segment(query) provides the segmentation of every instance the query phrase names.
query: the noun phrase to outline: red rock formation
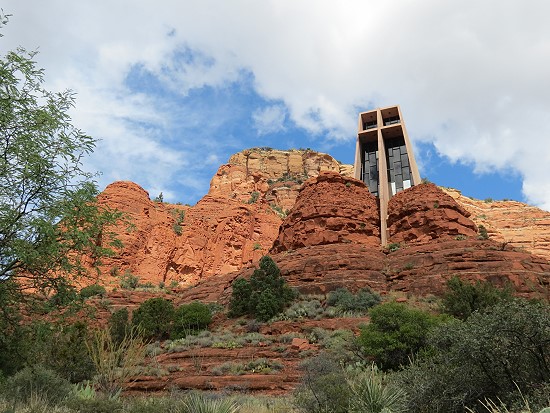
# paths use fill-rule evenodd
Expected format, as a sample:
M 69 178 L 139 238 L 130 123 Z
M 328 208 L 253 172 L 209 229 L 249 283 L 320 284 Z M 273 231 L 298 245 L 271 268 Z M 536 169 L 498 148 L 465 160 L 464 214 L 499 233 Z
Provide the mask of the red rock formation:
M 347 176 L 353 176 L 353 167 L 349 165 L 342 165 L 329 155 L 307 150 L 294 150 L 284 151 L 265 148 L 254 148 L 237 153 L 230 158 L 227 165 L 222 165 L 211 181 L 209 195 L 219 198 L 228 198 L 246 201 L 250 198 L 252 192 L 257 192 L 263 196 L 269 204 L 277 208 L 282 212 L 292 209 L 303 181 L 324 171 L 335 171 Z
M 390 239 L 393 243 L 408 242 L 426 242 L 434 239 L 460 236 L 473 237 L 477 235 L 477 226 L 467 217 L 471 215 L 453 199 L 432 183 L 415 186 L 399 193 L 392 197 L 388 204 L 388 217 L 387 222 Z
M 495 201 L 488 199 L 484 201 L 470 198 L 462 195 L 457 189 L 443 188 L 445 192 L 455 199 L 461 206 L 471 214 L 471 218 L 477 226 L 482 225 L 486 228 L 491 239 L 516 247 L 521 248 L 538 256 L 550 259 L 550 212 L 542 210 L 536 207 L 515 201 Z
M 192 207 L 153 202 L 149 198 L 148 193 L 136 184 L 129 182 L 117 182 L 108 186 L 99 198 L 99 203 L 104 203 L 125 213 L 131 228 L 125 223 L 120 224 L 115 230 L 124 245 L 122 251 L 113 257 L 105 259 L 102 268 L 103 275 L 102 284 L 113 286 L 119 285 L 121 275 L 128 272 L 139 277 L 141 283 L 151 282 L 156 285 L 161 281 L 167 284 L 175 282 L 181 285 L 194 284 L 201 278 L 234 271 L 257 260 L 268 251 L 275 237 L 281 220 L 263 200 L 250 204 L 225 198 L 219 199 L 207 196 Z
M 296 249 L 309 246 L 338 243 L 359 243 L 377 248 L 380 242 L 378 205 L 376 199 L 362 182 L 351 178 L 345 177 L 336 172 L 322 172 L 316 178 L 312 178 L 304 183 L 292 212 L 285 220 L 279 231 L 279 235 L 272 248 L 273 253 Z

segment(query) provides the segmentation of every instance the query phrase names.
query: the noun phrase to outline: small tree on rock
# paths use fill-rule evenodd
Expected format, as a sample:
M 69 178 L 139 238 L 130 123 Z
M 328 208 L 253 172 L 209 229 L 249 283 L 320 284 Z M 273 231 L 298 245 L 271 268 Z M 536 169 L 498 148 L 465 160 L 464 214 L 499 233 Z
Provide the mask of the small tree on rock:
M 249 281 L 242 278 L 236 280 L 233 284 L 233 289 L 232 298 L 230 304 L 230 315 L 234 317 L 244 315 L 249 315 L 255 317 L 261 321 L 266 321 L 282 311 L 286 305 L 292 301 L 295 297 L 295 293 L 287 284 L 282 276 L 278 267 L 271 257 L 265 256 L 260 259 L 259 267 L 254 272 Z

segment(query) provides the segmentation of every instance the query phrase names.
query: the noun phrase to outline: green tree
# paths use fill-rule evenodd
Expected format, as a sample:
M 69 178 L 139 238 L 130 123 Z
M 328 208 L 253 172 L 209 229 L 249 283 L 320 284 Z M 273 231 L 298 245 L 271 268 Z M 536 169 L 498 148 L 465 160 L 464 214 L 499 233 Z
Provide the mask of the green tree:
M 195 333 L 208 327 L 212 320 L 212 315 L 208 306 L 200 302 L 194 302 L 182 305 L 175 310 L 173 321 L 172 337 L 177 338 L 185 337 L 188 333 Z
M 142 303 L 138 309 L 134 310 L 132 320 L 132 324 L 140 329 L 140 330 L 146 338 L 157 339 L 165 339 L 169 337 L 171 332 L 174 315 L 174 307 L 171 301 L 165 299 L 160 297 L 149 299 Z
M 271 257 L 267 256 L 263 256 L 260 260 L 259 267 L 253 273 L 249 281 L 241 278 L 236 280 L 233 284 L 232 298 L 230 302 L 230 315 L 234 317 L 247 314 L 253 316 L 262 321 L 266 321 L 283 310 L 285 306 L 295 298 L 296 294 L 287 284 L 282 276 L 278 267 Z
M 499 398 L 510 409 L 516 402 L 524 406 L 523 396 L 534 411 L 547 407 L 550 384 L 550 306 L 546 303 L 538 303 L 517 299 L 503 302 L 474 313 L 465 321 L 456 321 L 442 325 L 432 331 L 428 341 L 436 353 L 432 358 L 419 361 L 400 373 L 400 382 L 409 395 L 409 412 L 464 412 L 464 407 L 477 408 L 479 400 L 490 399 L 496 402 Z
M 435 316 L 423 311 L 410 308 L 403 304 L 390 302 L 372 308 L 369 312 L 372 321 L 361 330 L 358 342 L 366 356 L 373 357 L 377 365 L 384 370 L 395 369 L 408 363 L 410 357 L 427 347 L 427 337 L 430 330 L 440 323 L 445 321 L 446 317 Z
M 18 310 L 22 304 L 31 304 L 32 295 L 22 293 L 27 289 L 52 297 L 51 304 L 65 303 L 71 292 L 71 284 L 76 277 L 88 275 L 88 265 L 83 265 L 82 256 L 90 257 L 97 266 L 102 257 L 111 253 L 113 248 L 121 245 L 107 228 L 121 219 L 121 214 L 98 204 L 95 199 L 98 191 L 91 175 L 82 169 L 82 159 L 93 150 L 95 141 L 73 125 L 68 113 L 76 104 L 72 91 L 52 92 L 44 88 L 44 73 L 33 60 L 36 53 L 19 48 L 0 58 L 0 294 L 2 298 L 0 302 L 0 355 L 11 354 L 14 342 L 19 342 L 16 354 L 24 345 L 17 340 L 25 335 L 18 320 Z M 0 370 L 18 368 L 18 361 L 0 357 Z M 9 19 L 0 11 L 0 29 Z M 27 306 L 26 312 L 33 311 L 32 306 Z
M 82 169 L 82 158 L 94 150 L 95 140 L 72 125 L 68 112 L 75 106 L 74 93 L 70 91 L 50 92 L 43 87 L 44 73 L 33 60 L 35 53 L 19 48 L 7 53 L 0 62 L 0 279 L 19 278 L 18 285 L 40 290 L 56 289 L 69 273 L 72 277 L 87 274 L 80 257 L 84 254 L 97 260 L 111 252 L 111 247 L 119 245 L 106 229 L 106 225 L 114 223 L 121 215 L 98 204 L 95 198 L 98 192 L 92 175 Z M 1 22 L 6 23 L 7 19 L 3 17 Z
M 447 283 L 447 290 L 444 295 L 442 305 L 443 311 L 460 319 L 464 320 L 470 316 L 473 312 L 492 306 L 501 301 L 509 300 L 513 299 L 510 287 L 500 289 L 487 282 L 476 281 L 474 284 L 466 282 L 455 276 L 450 279 Z

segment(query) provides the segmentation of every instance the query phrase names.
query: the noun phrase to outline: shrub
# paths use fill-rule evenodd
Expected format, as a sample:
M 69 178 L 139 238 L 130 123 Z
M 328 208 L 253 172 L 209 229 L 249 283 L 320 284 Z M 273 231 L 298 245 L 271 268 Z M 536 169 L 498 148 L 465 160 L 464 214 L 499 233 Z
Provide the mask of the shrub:
M 82 322 L 72 324 L 37 322 L 28 327 L 28 334 L 21 345 L 28 348 L 25 355 L 27 364 L 39 364 L 45 368 L 52 370 L 65 379 L 74 383 L 92 378 L 95 371 L 94 366 L 86 350 L 86 342 L 88 335 L 87 325 Z
M 133 290 L 137 288 L 139 284 L 139 278 L 131 273 L 129 270 L 126 270 L 120 281 L 120 287 L 124 289 L 126 289 Z
M 178 307 L 175 311 L 173 321 L 172 338 L 180 338 L 184 337 L 189 333 L 195 333 L 202 330 L 207 329 L 212 320 L 212 315 L 208 306 L 200 302 L 192 302 L 192 303 Z
M 475 409 L 478 405 L 478 400 L 490 399 L 495 401 L 499 399 L 509 407 L 516 403 L 521 403 L 520 392 L 533 408 L 536 403 L 545 402 L 537 392 L 550 381 L 550 305 L 530 302 L 523 300 L 501 301 L 493 306 L 472 314 L 466 321 L 457 321 L 439 326 L 430 334 L 429 341 L 436 352 L 433 358 L 417 362 L 399 374 L 399 380 L 409 395 L 409 411 L 414 412 L 462 412 L 465 406 Z
M 236 413 L 239 411 L 239 407 L 236 402 L 235 402 L 229 398 L 209 397 L 202 394 L 193 392 L 188 395 L 184 401 L 184 413 Z
M 349 405 L 350 391 L 343 371 L 338 362 L 324 352 L 318 356 L 307 360 L 302 363 L 300 367 L 304 372 L 301 384 L 297 388 L 294 395 L 297 406 L 307 412 L 318 413 L 347 413 Z
M 385 370 L 398 368 L 408 362 L 409 358 L 427 347 L 427 335 L 436 325 L 444 321 L 445 317 L 435 316 L 423 311 L 410 308 L 403 304 L 390 302 L 372 308 L 369 312 L 371 319 L 371 323 L 362 328 L 358 339 L 358 343 L 366 355 L 372 357 L 378 366 Z
M 400 247 L 401 247 L 399 243 L 389 243 L 387 247 L 390 252 L 394 252 L 400 249 Z
M 112 340 L 116 343 L 121 343 L 130 330 L 131 326 L 129 322 L 129 313 L 127 308 L 122 308 L 115 311 L 111 316 L 108 323 L 111 336 Z
M 136 367 L 143 363 L 146 353 L 147 347 L 142 338 L 138 333 L 136 328 L 129 330 L 120 342 L 114 342 L 110 331 L 104 329 L 96 330 L 92 336 L 86 344 L 86 347 L 95 366 L 97 371 L 95 382 L 98 389 L 104 392 L 111 397 L 115 397 L 119 395 L 122 389 L 122 385 L 131 375 L 135 374 Z
M 265 256 L 260 259 L 259 267 L 254 272 L 249 281 L 245 279 L 241 278 L 234 281 L 232 287 L 233 289 L 230 304 L 230 316 L 234 317 L 247 314 L 255 317 L 261 321 L 266 321 L 282 311 L 287 304 L 293 300 L 296 295 L 292 289 L 290 289 L 281 275 L 279 269 L 274 261 L 269 256 Z
M 478 239 L 482 239 L 484 240 L 489 239 L 489 236 L 487 230 L 484 225 L 479 225 L 478 228 Z
M 259 198 L 260 193 L 256 191 L 253 191 L 249 200 L 248 199 L 248 204 L 252 204 L 256 203 Z
M 476 281 L 474 284 L 466 282 L 455 276 L 450 279 L 447 283 L 447 290 L 444 295 L 442 305 L 443 311 L 460 319 L 464 320 L 470 316 L 473 312 L 486 308 L 504 300 L 512 300 L 511 288 L 498 289 L 488 282 L 484 282 Z
M 174 313 L 174 307 L 171 301 L 165 299 L 160 297 L 149 299 L 142 303 L 139 308 L 133 311 L 132 324 L 139 327 L 145 337 L 153 339 L 167 339 L 170 335 Z
M 327 299 L 327 305 L 337 307 L 342 312 L 350 311 L 353 312 L 363 312 L 380 303 L 381 299 L 379 295 L 367 288 L 359 290 L 355 295 L 345 288 L 340 288 L 340 289 L 330 292 Z
M 83 299 L 98 295 L 103 296 L 106 294 L 106 290 L 103 286 L 96 284 L 92 284 L 94 285 L 87 286 L 81 289 L 80 292 L 80 297 Z
M 71 391 L 71 385 L 67 380 L 61 377 L 55 372 L 38 364 L 26 367 L 14 375 L 8 378 L 4 384 L 3 389 L 4 397 L 13 402 L 26 403 L 30 401 L 31 397 L 41 396 L 47 403 L 56 404 L 68 396 Z
M 346 378 L 350 390 L 349 413 L 403 413 L 407 412 L 406 401 L 406 394 L 403 389 L 391 383 L 388 383 L 384 374 L 377 369 L 375 365 L 372 365 L 363 371 L 354 372 Z

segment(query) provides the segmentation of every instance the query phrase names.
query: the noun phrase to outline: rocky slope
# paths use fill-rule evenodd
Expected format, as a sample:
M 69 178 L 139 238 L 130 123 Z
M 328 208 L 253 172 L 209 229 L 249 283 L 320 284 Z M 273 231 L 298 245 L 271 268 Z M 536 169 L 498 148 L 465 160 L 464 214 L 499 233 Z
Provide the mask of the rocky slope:
M 141 283 L 176 285 L 194 285 L 201 279 L 226 274 L 251 265 L 274 246 L 272 253 L 291 252 L 303 247 L 319 247 L 326 244 L 349 243 L 372 246 L 376 250 L 378 234 L 378 212 L 375 200 L 361 183 L 351 178 L 352 165 L 342 165 L 328 155 L 307 150 L 303 151 L 293 150 L 285 151 L 257 148 L 240 152 L 232 156 L 227 164 L 221 166 L 211 182 L 209 193 L 194 206 L 173 205 L 151 201 L 147 192 L 132 182 L 117 182 L 109 185 L 100 197 L 100 201 L 127 213 L 133 229 L 124 224 L 115 229 L 125 246 L 116 256 L 104 261 L 101 283 L 114 287 L 120 283 L 120 277 L 128 272 L 138 276 Z M 539 257 L 550 258 L 550 213 L 513 201 L 485 202 L 464 197 L 458 191 L 446 189 L 444 194 L 434 186 L 416 187 L 391 198 L 388 222 L 391 243 L 425 243 L 437 238 L 444 232 L 449 241 L 460 235 L 468 239 L 474 237 L 478 225 L 485 225 L 492 241 L 522 249 Z M 288 212 L 290 218 L 279 228 Z M 303 195 L 300 201 L 297 197 L 301 190 Z M 318 181 L 306 180 L 320 176 Z M 332 188 L 327 196 L 327 186 Z
M 126 213 L 128 222 L 122 223 L 114 229 L 125 246 L 115 257 L 105 259 L 102 268 L 102 283 L 114 287 L 120 283 L 120 277 L 130 273 L 138 277 L 141 284 L 146 283 L 184 286 L 196 283 L 199 279 L 238 270 L 245 265 L 256 261 L 267 252 L 276 236 L 281 219 L 263 199 L 250 204 L 231 199 L 206 196 L 192 207 L 160 203 L 151 201 L 147 192 L 132 182 L 115 182 L 107 187 L 100 197 L 99 201 Z
M 485 226 L 491 239 L 500 242 L 505 242 L 515 247 L 523 249 L 538 256 L 550 259 L 550 212 L 544 211 L 536 207 L 515 201 L 507 201 L 479 200 L 470 198 L 463 195 L 458 190 L 447 188 L 441 189 L 455 199 L 461 206 L 471 214 L 471 218 L 475 224 Z
M 442 292 L 448 279 L 456 275 L 468 280 L 490 280 L 497 285 L 511 284 L 518 294 L 528 296 L 548 296 L 550 283 L 550 262 L 526 251 L 492 240 L 478 239 L 475 223 L 468 218 L 468 213 L 451 197 L 433 184 L 420 185 L 402 192 L 392 199 L 388 207 L 392 249 L 384 249 L 375 243 L 368 226 L 362 227 L 356 223 L 367 221 L 370 213 L 372 223 L 377 213 L 376 205 L 362 182 L 342 177 L 336 173 L 327 172 L 307 181 L 299 195 L 294 209 L 281 226 L 271 254 L 289 283 L 304 293 L 323 294 L 340 287 L 356 290 L 367 286 L 379 292 L 400 291 L 417 295 L 438 294 Z M 241 276 L 249 277 L 254 267 L 248 267 L 238 272 L 200 283 L 191 291 L 183 294 L 190 299 L 214 300 L 228 302 L 231 280 Z M 316 212 L 328 207 L 325 199 L 331 199 L 329 214 L 338 223 L 338 236 L 327 226 L 325 214 L 316 224 Z M 348 196 L 353 190 L 353 197 Z

